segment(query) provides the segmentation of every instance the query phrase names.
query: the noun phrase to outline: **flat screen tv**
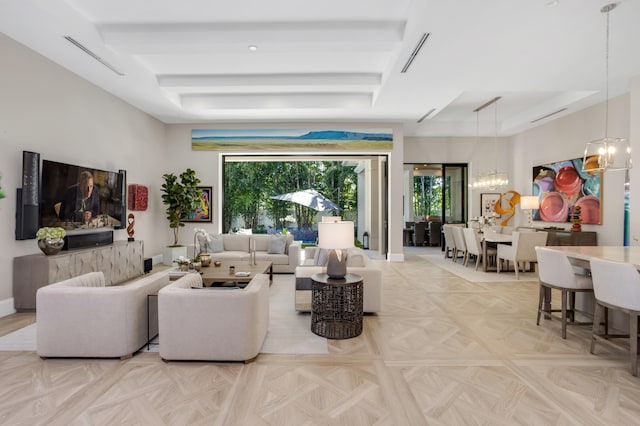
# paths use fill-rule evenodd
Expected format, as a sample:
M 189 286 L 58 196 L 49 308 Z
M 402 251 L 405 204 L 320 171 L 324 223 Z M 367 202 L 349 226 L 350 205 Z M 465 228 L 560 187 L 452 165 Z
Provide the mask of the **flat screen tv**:
M 126 200 L 125 196 L 126 180 L 126 175 L 125 171 L 115 172 L 95 169 L 51 161 L 43 159 L 42 168 L 40 208 L 40 226 L 59 226 L 69 230 L 88 230 L 108 227 L 115 229 L 122 229 L 126 223 Z

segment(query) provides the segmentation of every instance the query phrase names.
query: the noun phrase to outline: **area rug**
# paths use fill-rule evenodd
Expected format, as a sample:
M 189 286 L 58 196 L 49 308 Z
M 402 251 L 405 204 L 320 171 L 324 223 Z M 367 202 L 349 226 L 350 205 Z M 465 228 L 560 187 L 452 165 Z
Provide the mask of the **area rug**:
M 313 334 L 310 330 L 310 315 L 297 313 L 294 308 L 295 279 L 293 274 L 274 275 L 274 281 L 270 288 L 270 318 L 267 336 L 260 353 L 283 354 L 324 354 L 328 353 L 327 339 Z M 32 324 L 0 338 L 0 351 L 36 351 L 36 324 Z M 157 338 L 148 350 L 146 345 L 141 351 L 158 352 L 159 347 Z
M 467 266 L 462 265 L 461 259 L 454 263 L 451 259 L 445 259 L 443 254 L 435 254 L 431 255 L 419 255 L 418 257 L 422 258 L 453 274 L 470 282 L 509 282 L 516 281 L 515 275 L 514 271 L 502 272 L 498 275 L 495 271 L 487 272 L 482 272 L 482 266 L 476 271 L 474 262 L 469 262 Z M 538 281 L 538 276 L 537 272 L 520 272 L 518 281 L 525 282 Z
M 36 324 L 31 324 L 4 336 L 0 337 L 0 351 L 36 351 Z

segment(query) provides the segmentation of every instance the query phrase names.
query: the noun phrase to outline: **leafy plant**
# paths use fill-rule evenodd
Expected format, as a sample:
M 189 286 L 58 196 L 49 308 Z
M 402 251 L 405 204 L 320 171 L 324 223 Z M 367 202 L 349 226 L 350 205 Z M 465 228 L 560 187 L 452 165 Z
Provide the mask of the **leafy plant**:
M 37 230 L 36 237 L 39 240 L 45 239 L 49 239 L 64 238 L 66 235 L 66 230 L 60 227 L 44 227 Z
M 180 227 L 184 227 L 183 221 L 187 218 L 189 213 L 197 207 L 201 196 L 202 191 L 197 189 L 200 181 L 195 175 L 195 171 L 188 168 L 178 176 L 171 173 L 163 175 L 164 182 L 161 187 L 162 195 L 162 200 L 166 206 L 166 217 L 169 221 L 169 225 L 174 234 L 174 241 L 172 247 L 179 246 L 178 241 Z

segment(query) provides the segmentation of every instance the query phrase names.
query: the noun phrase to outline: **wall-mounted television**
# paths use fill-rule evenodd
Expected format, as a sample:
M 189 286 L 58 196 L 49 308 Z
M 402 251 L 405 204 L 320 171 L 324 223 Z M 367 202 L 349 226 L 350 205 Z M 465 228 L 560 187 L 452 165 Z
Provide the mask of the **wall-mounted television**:
M 126 182 L 126 175 L 125 171 L 113 172 L 56 162 L 47 160 L 43 160 L 42 164 L 40 210 L 40 226 L 59 226 L 69 230 L 88 230 L 106 228 L 120 229 L 126 226 L 126 200 L 125 196 Z

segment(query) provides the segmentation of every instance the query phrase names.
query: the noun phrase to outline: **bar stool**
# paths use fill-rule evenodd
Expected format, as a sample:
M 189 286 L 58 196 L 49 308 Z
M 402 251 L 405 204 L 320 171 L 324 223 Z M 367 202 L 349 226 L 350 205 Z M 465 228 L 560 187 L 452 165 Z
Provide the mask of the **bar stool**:
M 637 366 L 638 350 L 638 317 L 640 313 L 640 275 L 634 266 L 628 263 L 615 262 L 596 258 L 592 258 L 590 261 L 596 302 L 590 353 L 595 354 L 595 345 L 597 340 L 608 340 L 612 338 L 620 338 L 629 337 L 630 341 L 631 374 L 637 377 L 638 370 Z M 606 309 L 615 309 L 629 315 L 629 334 L 609 334 L 606 329 L 604 334 L 599 332 L 600 318 L 607 315 Z
M 566 340 L 566 328 L 567 324 L 578 325 L 591 325 L 593 322 L 575 322 L 575 292 L 593 292 L 594 290 L 592 279 L 588 276 L 576 275 L 566 255 L 560 252 L 540 246 L 536 246 L 535 249 L 538 264 L 539 280 L 539 297 L 537 319 L 536 323 L 539 327 L 541 315 L 543 313 L 550 318 L 560 319 L 562 322 L 562 338 Z M 556 289 L 561 291 L 561 309 L 551 309 L 550 304 L 547 310 L 543 306 L 543 302 L 546 298 L 546 295 L 550 295 L 551 289 Z M 561 319 L 551 314 L 552 312 L 561 312 Z

